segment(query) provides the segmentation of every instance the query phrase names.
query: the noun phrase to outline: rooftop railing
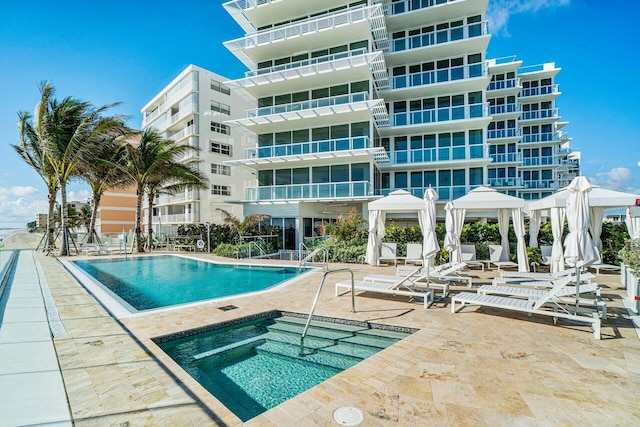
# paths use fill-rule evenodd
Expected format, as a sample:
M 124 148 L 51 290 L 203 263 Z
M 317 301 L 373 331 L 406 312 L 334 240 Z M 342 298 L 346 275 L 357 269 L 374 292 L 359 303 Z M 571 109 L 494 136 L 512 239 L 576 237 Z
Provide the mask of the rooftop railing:
M 392 40 L 389 46 L 390 52 L 398 52 L 452 42 L 471 38 L 486 35 L 488 34 L 488 24 L 486 20 L 481 22 L 474 23 L 438 31 L 400 38 Z
M 348 181 L 347 182 L 317 183 L 252 187 L 246 188 L 246 196 L 248 201 L 298 200 L 305 199 L 326 199 L 367 197 L 371 195 L 371 185 L 369 181 Z
M 343 151 L 371 148 L 371 142 L 369 136 L 362 136 L 358 137 L 344 138 L 299 143 L 295 143 L 280 145 L 250 148 L 246 150 L 246 159 L 275 157 L 310 154 L 326 152 Z
M 486 63 L 474 64 L 448 68 L 407 75 L 397 76 L 392 78 L 392 89 L 400 89 L 408 87 L 416 87 L 420 86 L 479 77 L 484 77 L 488 76 L 488 67 Z

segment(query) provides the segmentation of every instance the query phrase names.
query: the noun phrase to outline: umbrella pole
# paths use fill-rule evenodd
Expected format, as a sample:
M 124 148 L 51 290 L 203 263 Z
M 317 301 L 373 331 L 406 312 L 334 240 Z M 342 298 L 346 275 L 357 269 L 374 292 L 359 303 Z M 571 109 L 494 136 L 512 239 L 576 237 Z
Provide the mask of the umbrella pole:
M 580 266 L 579 268 L 576 262 L 576 313 L 577 313 L 579 306 L 579 299 L 580 291 L 579 293 L 580 281 Z

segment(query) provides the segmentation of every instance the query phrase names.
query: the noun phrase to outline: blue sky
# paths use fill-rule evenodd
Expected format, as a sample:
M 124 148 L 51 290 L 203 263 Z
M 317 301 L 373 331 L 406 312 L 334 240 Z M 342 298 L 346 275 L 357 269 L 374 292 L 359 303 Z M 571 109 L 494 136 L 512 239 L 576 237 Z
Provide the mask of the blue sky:
M 21 110 L 32 111 L 39 97 L 38 82 L 52 80 L 60 98 L 70 96 L 99 105 L 122 102 L 113 112 L 131 115 L 129 126 L 141 127 L 140 108 L 189 64 L 193 63 L 231 78 L 239 78 L 246 69 L 221 45 L 223 41 L 243 36 L 241 30 L 221 7 L 222 1 L 192 1 L 187 3 L 113 0 L 109 2 L 35 1 L 26 8 L 15 2 L 2 6 L 3 24 L 0 28 L 0 176 L 0 227 L 21 227 L 35 219 L 36 212 L 46 212 L 46 189 L 40 178 L 19 159 L 9 144 L 17 143 L 16 113 Z M 571 123 L 563 129 L 573 138 L 572 147 L 582 150 L 583 175 L 605 187 L 640 193 L 640 109 L 635 103 L 632 90 L 637 84 L 640 59 L 634 52 L 640 43 L 640 27 L 636 24 L 640 5 L 635 0 L 613 0 L 606 3 L 594 0 L 489 0 L 491 40 L 487 57 L 517 56 L 527 66 L 554 61 L 562 70 L 557 79 L 562 94 L 557 103 L 563 120 Z M 85 185 L 73 184 L 70 195 L 73 200 L 85 200 L 89 195 Z

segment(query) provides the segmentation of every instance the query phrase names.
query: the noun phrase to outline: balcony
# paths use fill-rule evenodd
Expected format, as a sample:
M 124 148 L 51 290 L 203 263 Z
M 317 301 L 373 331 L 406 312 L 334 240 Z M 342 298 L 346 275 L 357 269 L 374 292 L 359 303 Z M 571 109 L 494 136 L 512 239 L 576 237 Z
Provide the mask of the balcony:
M 549 133 L 527 134 L 522 137 L 521 143 L 531 144 L 540 143 L 550 143 L 548 142 L 558 143 L 567 141 L 568 139 L 567 135 L 563 132 L 547 132 Z
M 314 200 L 357 199 L 366 199 L 372 196 L 370 181 L 351 181 L 349 182 L 321 183 L 252 187 L 246 188 L 246 193 L 247 201 L 280 201 L 303 200 L 307 201 Z
M 491 116 L 496 116 L 500 115 L 499 119 L 503 120 L 516 119 L 521 115 L 522 106 L 518 103 L 513 104 L 490 105 L 489 112 Z
M 529 125 L 533 125 L 539 123 L 547 123 L 551 120 L 555 121 L 560 118 L 559 113 L 559 109 L 554 108 L 552 109 L 547 109 L 527 111 L 523 112 L 519 118 L 520 122 L 527 122 L 522 124 Z
M 511 79 L 496 81 L 491 81 L 487 89 L 489 91 L 494 91 L 515 90 L 516 94 L 522 87 L 520 78 L 515 78 Z M 495 95 L 494 93 L 490 95 Z
M 386 48 L 387 40 L 387 32 L 383 13 L 380 5 L 372 6 L 357 6 L 353 8 L 325 14 L 286 24 L 249 34 L 241 38 L 222 43 L 246 65 L 250 68 L 255 68 L 256 63 L 269 59 L 278 57 L 283 52 L 295 52 L 308 51 L 309 46 L 331 45 L 337 40 L 359 40 L 373 37 L 376 50 Z
M 192 191 L 183 192 L 173 195 L 161 195 L 157 197 L 154 203 L 157 206 L 175 204 L 181 204 L 187 202 L 198 201 L 200 197 L 198 190 L 190 190 Z
M 552 85 L 548 85 L 528 88 L 524 88 L 520 91 L 519 98 L 536 98 L 553 99 L 560 95 L 559 86 L 557 83 Z M 527 99 L 523 101 L 532 102 L 539 99 Z
M 348 157 L 355 161 L 360 156 L 367 160 L 371 158 L 380 166 L 389 165 L 389 158 L 386 151 L 383 147 L 373 147 L 370 138 L 366 136 L 317 141 L 251 148 L 246 150 L 244 160 L 233 161 L 233 164 L 252 165 L 302 161 L 307 162 L 312 160 Z
M 558 189 L 559 185 L 557 181 L 553 180 L 536 180 L 532 181 L 526 180 L 523 183 L 524 189 Z
M 488 163 L 488 159 L 484 156 L 485 149 L 483 145 L 475 145 L 471 146 L 465 146 L 407 150 L 408 151 L 391 151 L 389 155 L 391 165 L 402 165 L 412 163 L 426 163 L 439 162 L 439 168 L 442 162 L 451 162 L 462 161 L 466 164 L 476 163 L 480 164 L 484 164 Z
M 394 93 L 384 94 L 386 100 L 400 99 L 407 96 L 405 92 L 412 89 L 421 88 L 426 88 L 431 96 L 436 96 L 440 94 L 451 93 L 455 91 L 460 92 L 468 92 L 485 89 L 486 85 L 485 79 L 489 79 L 488 67 L 486 63 L 474 64 L 406 75 L 396 76 L 391 78 L 391 90 L 401 90 L 403 92 L 394 97 Z M 427 91 L 413 91 L 416 96 L 421 96 L 422 92 L 426 95 Z M 433 86 L 439 84 L 444 86 L 440 91 L 436 90 Z
M 520 178 L 510 177 L 512 178 L 488 178 L 488 186 L 498 188 L 509 187 L 523 187 L 523 180 Z
M 180 131 L 177 132 L 167 137 L 171 140 L 177 142 L 189 136 L 197 134 L 197 130 L 195 126 L 194 125 L 190 125 Z
M 513 152 L 514 153 L 497 153 L 489 155 L 492 160 L 492 164 L 501 163 L 519 163 L 522 161 L 522 157 L 521 153 L 517 153 Z
M 476 119 L 488 118 L 488 103 L 478 103 L 480 104 L 466 105 L 409 112 L 396 113 L 391 116 L 391 126 L 395 127 L 424 125 L 438 124 L 438 123 Z
M 401 189 L 409 192 L 414 196 L 422 199 L 426 190 L 429 188 L 433 188 L 438 194 L 438 203 L 442 203 L 453 200 L 462 196 L 466 195 L 469 191 L 477 186 L 462 185 L 458 186 L 420 187 L 403 188 L 381 189 L 377 190 L 377 193 L 382 196 L 387 196 L 393 191 Z
M 408 28 L 423 25 L 427 25 L 445 21 L 457 19 L 462 16 L 470 16 L 484 14 L 487 7 L 487 0 L 402 0 L 392 2 L 390 1 L 386 2 L 385 13 L 391 31 L 395 31 L 398 28 Z M 377 2 L 383 3 L 383 0 L 373 0 Z
M 251 71 L 245 73 L 245 78 L 224 83 L 229 87 L 242 88 L 254 98 L 258 98 L 275 93 L 284 93 L 297 91 L 315 87 L 331 86 L 337 81 L 348 81 L 367 80 L 373 77 L 378 90 L 388 89 L 389 81 L 384 56 L 381 51 L 369 53 L 367 49 L 358 49 L 339 53 Z
M 187 94 L 198 91 L 198 85 L 197 74 L 193 73 L 190 73 L 176 85 L 169 90 L 166 94 L 162 95 L 163 101 L 150 113 L 145 115 L 143 119 L 142 126 L 144 128 L 148 127 L 150 123 L 156 119 L 159 115 L 164 113 L 170 107 L 185 98 Z M 154 127 L 158 129 L 162 129 L 159 124 L 154 124 Z
M 352 94 L 329 97 L 293 103 L 260 108 L 246 111 L 246 118 L 225 121 L 227 124 L 247 127 L 251 132 L 262 133 L 279 129 L 280 123 L 295 120 L 308 120 L 308 127 L 327 125 L 335 122 L 337 114 L 345 115 L 344 120 L 356 122 L 374 120 L 378 128 L 388 127 L 389 119 L 383 99 L 371 99 L 368 93 L 362 92 Z
M 559 165 L 560 163 L 559 159 L 554 156 L 546 156 L 544 157 L 527 157 L 523 158 L 522 165 L 523 167 L 538 166 L 546 166 Z
M 459 55 L 465 55 L 471 52 L 486 50 L 490 36 L 488 34 L 488 26 L 487 21 L 483 21 L 453 28 L 427 33 L 395 39 L 389 42 L 389 54 L 386 59 L 388 67 L 411 62 L 415 62 L 417 57 L 423 59 L 427 54 L 420 54 L 416 53 L 416 49 L 422 49 L 429 48 L 428 57 L 432 58 L 443 57 L 451 57 Z M 455 43 L 463 43 L 457 49 Z M 470 46 L 466 43 L 472 43 Z
M 488 142 L 492 142 L 495 143 L 499 142 L 504 143 L 511 142 L 515 142 L 521 139 L 522 133 L 520 128 L 509 128 L 505 129 L 496 129 L 488 130 L 487 134 Z

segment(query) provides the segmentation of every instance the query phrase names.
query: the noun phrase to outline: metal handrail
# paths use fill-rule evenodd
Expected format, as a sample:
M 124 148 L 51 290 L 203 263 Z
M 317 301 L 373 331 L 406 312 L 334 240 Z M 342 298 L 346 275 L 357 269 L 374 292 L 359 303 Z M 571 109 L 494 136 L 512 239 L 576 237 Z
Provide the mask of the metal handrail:
M 299 266 L 300 269 L 304 267 L 307 261 L 313 260 L 313 259 L 318 253 L 323 252 L 324 254 L 322 262 L 324 271 L 328 271 L 328 263 L 329 253 L 327 248 L 323 247 L 315 248 L 311 253 L 309 253 L 306 257 L 300 261 Z M 305 245 L 302 242 L 301 245 Z
M 354 290 L 355 284 L 354 275 L 353 271 L 349 268 L 345 268 L 336 270 L 326 271 L 324 274 L 322 280 L 320 284 L 314 300 L 307 320 L 300 339 L 300 356 L 304 355 L 304 341 L 311 321 L 316 307 L 318 302 L 321 291 L 325 281 L 326 277 L 331 274 L 343 272 L 347 272 L 348 271 L 351 275 L 351 289 L 352 309 L 352 313 L 355 313 L 355 295 Z
M 265 251 L 254 241 L 251 241 L 247 242 L 251 248 L 251 245 L 255 246 L 258 249 L 259 253 L 259 257 L 261 258 L 267 255 L 266 251 Z M 251 250 L 249 247 L 249 251 L 248 258 L 252 258 L 251 254 Z

